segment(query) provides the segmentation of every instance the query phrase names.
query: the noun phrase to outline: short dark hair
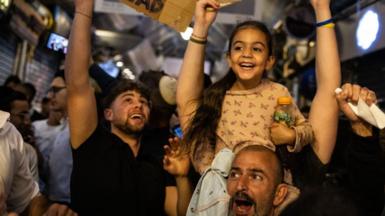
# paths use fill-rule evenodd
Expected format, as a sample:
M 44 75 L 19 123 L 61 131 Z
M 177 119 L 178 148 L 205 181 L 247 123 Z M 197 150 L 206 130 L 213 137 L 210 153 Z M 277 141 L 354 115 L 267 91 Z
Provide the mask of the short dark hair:
M 21 82 L 20 78 L 18 76 L 14 75 L 9 75 L 11 76 L 8 76 L 3 85 L 3 86 L 7 86 L 9 83 L 13 83 L 20 84 Z
M 116 81 L 115 85 L 111 89 L 110 91 L 104 99 L 103 102 L 103 107 L 104 109 L 109 108 L 115 99 L 122 93 L 130 90 L 138 92 L 140 94 L 149 101 L 150 101 L 150 92 L 149 90 L 144 84 L 130 80 L 126 79 L 123 79 Z
M 12 107 L 11 106 L 13 101 L 18 100 L 28 101 L 27 98 L 27 96 L 22 93 L 15 91 L 10 88 L 6 87 L 0 87 L 0 109 L 7 112 L 10 112 Z
M 36 90 L 35 86 L 31 83 L 25 83 L 24 82 L 23 87 L 31 94 L 26 96 L 31 96 L 28 98 L 29 102 L 33 102 L 32 101 L 34 98 L 36 94 Z

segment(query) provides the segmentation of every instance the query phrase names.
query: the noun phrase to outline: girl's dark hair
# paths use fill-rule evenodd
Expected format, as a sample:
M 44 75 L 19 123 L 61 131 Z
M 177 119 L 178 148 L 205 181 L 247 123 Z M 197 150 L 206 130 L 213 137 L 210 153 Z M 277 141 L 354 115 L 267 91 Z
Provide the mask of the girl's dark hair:
M 216 138 L 216 132 L 222 111 L 222 104 L 227 90 L 231 88 L 236 80 L 235 74 L 230 67 L 229 72 L 220 80 L 212 85 L 203 92 L 203 96 L 198 100 L 198 107 L 194 116 L 192 119 L 184 137 L 182 144 L 182 148 L 187 151 L 194 157 L 197 147 L 201 145 L 209 145 L 213 149 L 215 148 Z M 250 28 L 258 30 L 264 33 L 266 37 L 269 55 L 272 55 L 272 36 L 268 29 L 263 23 L 256 21 L 246 21 L 237 25 L 233 31 L 229 39 L 228 53 L 230 53 L 232 41 L 237 33 L 241 30 Z
M 273 44 L 272 35 L 267 27 L 264 23 L 257 21 L 251 20 L 249 20 L 238 24 L 235 28 L 230 36 L 229 40 L 228 49 L 228 53 L 230 53 L 233 40 L 236 34 L 241 30 L 245 29 L 249 29 L 249 28 L 258 30 L 264 33 L 266 37 L 266 40 L 268 48 L 268 53 L 270 56 L 273 55 Z

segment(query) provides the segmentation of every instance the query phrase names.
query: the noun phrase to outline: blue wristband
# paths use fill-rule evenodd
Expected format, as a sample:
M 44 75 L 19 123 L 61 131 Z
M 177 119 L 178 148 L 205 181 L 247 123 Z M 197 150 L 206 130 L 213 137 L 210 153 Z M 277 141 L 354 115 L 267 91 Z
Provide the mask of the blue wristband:
M 326 25 L 330 23 L 333 23 L 333 18 L 320 22 L 316 23 L 316 27 L 320 27 Z

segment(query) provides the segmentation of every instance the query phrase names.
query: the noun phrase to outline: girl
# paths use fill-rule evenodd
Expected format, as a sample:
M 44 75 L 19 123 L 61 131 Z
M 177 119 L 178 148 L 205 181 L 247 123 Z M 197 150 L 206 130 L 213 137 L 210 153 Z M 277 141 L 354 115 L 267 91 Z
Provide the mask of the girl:
M 202 174 L 211 164 L 216 153 L 225 148 L 236 151 L 248 145 L 263 145 L 275 151 L 277 145 L 287 145 L 287 149 L 291 152 L 299 152 L 303 146 L 312 141 L 313 136 L 311 127 L 293 103 L 291 113 L 295 120 L 294 126 L 290 127 L 272 121 L 278 97 L 289 96 L 288 90 L 283 86 L 264 78 L 264 74 L 273 67 L 275 60 L 272 51 L 272 39 L 270 33 L 265 25 L 256 21 L 247 21 L 239 24 L 230 36 L 227 58 L 230 70 L 225 77 L 203 92 L 203 73 L 204 45 L 207 41 L 208 30 L 215 18 L 219 4 L 212 0 L 199 0 L 196 5 L 194 30 L 185 53 L 177 88 L 177 103 L 179 111 L 181 124 L 185 132 L 184 141 L 181 146 L 189 152 L 195 169 Z M 216 10 L 207 10 L 208 6 Z

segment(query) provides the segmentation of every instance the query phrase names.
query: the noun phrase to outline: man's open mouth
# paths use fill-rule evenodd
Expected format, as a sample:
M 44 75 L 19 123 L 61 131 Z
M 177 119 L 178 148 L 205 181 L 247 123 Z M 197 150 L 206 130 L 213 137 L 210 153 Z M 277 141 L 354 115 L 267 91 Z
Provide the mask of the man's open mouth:
M 233 198 L 232 209 L 234 214 L 237 215 L 251 215 L 250 213 L 254 212 L 255 210 L 255 204 L 253 200 L 247 195 L 243 193 L 238 193 L 240 194 L 236 194 Z

